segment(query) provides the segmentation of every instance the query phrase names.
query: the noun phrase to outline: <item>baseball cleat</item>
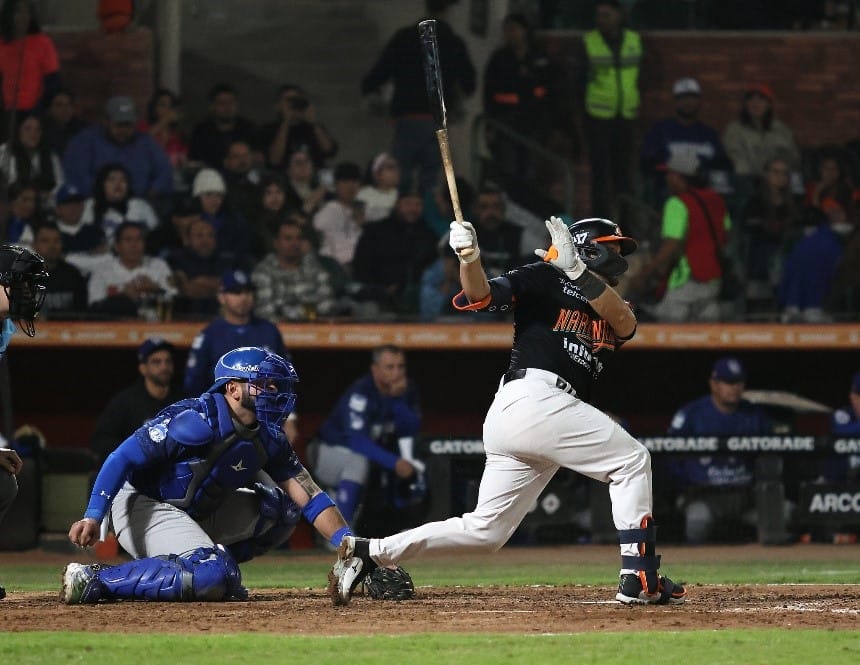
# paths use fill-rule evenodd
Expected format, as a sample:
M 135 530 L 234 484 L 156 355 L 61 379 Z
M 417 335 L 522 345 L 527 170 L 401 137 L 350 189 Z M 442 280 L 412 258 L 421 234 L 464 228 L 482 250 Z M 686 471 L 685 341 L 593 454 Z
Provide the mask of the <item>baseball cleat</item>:
M 658 588 L 655 593 L 647 593 L 638 574 L 621 574 L 616 598 L 619 602 L 630 605 L 635 604 L 670 604 L 675 605 L 684 603 L 686 599 L 686 590 L 684 586 L 673 582 L 665 576 L 659 576 Z
M 367 539 L 350 536 L 344 536 L 336 551 L 338 558 L 329 574 L 329 594 L 335 606 L 345 605 L 349 603 L 355 589 L 362 580 L 378 566 L 369 554 L 369 543 Z
M 62 586 L 59 598 L 61 603 L 72 605 L 73 604 L 96 603 L 99 597 L 99 583 L 96 573 L 99 567 L 74 563 L 70 563 L 65 568 L 62 574 Z

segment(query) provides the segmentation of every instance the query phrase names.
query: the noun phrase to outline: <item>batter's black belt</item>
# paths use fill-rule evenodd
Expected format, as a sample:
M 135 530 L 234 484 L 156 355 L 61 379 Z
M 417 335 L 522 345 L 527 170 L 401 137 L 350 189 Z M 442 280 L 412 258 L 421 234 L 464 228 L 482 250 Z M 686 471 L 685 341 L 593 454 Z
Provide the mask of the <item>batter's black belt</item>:
M 521 369 L 511 370 L 505 373 L 502 380 L 503 385 L 513 381 L 525 378 L 529 372 L 539 374 L 541 379 L 548 383 L 554 378 L 555 380 L 555 387 L 569 394 L 574 395 L 576 394 L 572 385 L 561 377 L 545 370 L 536 370 L 525 368 Z

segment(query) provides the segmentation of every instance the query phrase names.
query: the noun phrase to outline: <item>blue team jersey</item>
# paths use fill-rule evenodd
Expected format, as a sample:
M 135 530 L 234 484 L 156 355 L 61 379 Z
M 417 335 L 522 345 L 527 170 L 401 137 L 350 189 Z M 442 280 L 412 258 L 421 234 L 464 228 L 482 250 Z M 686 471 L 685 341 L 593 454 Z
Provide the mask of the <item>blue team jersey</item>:
M 686 405 L 677 411 L 672 420 L 668 434 L 674 436 L 749 436 L 770 434 L 773 430 L 773 425 L 765 410 L 743 399 L 734 413 L 723 413 L 716 408 L 710 395 L 706 395 Z M 691 486 L 742 486 L 752 481 L 753 473 L 746 460 L 740 457 L 718 455 L 705 457 L 684 456 L 671 459 L 667 464 L 668 470 L 679 484 Z
M 372 377 L 368 374 L 355 381 L 341 396 L 332 411 L 319 430 L 319 438 L 331 445 L 345 446 L 357 451 L 389 469 L 393 467 L 400 455 L 397 449 L 397 439 L 414 436 L 420 431 L 421 419 L 417 392 L 411 381 L 404 395 L 397 397 L 383 396 L 376 387 Z
M 831 433 L 836 435 L 850 437 L 860 436 L 860 420 L 851 406 L 847 406 L 834 411 L 832 416 L 831 427 Z
M 257 346 L 277 354 L 289 360 L 290 356 L 283 343 L 282 337 L 276 325 L 267 320 L 254 317 L 245 325 L 236 325 L 228 322 L 220 316 L 198 334 L 193 341 L 189 352 L 184 379 L 184 391 L 186 395 L 193 396 L 199 395 L 209 388 L 213 380 L 213 371 L 218 359 L 225 353 L 233 349 L 244 346 Z
M 98 475 L 85 516 L 101 520 L 124 481 L 128 480 L 138 491 L 154 499 L 176 506 L 196 519 L 201 519 L 211 514 L 233 490 L 250 485 L 261 470 L 269 474 L 275 482 L 281 483 L 301 472 L 303 467 L 284 434 L 275 436 L 264 427 L 258 426 L 249 430 L 234 420 L 223 396 L 217 393 L 178 402 L 168 407 L 137 430 L 109 456 Z

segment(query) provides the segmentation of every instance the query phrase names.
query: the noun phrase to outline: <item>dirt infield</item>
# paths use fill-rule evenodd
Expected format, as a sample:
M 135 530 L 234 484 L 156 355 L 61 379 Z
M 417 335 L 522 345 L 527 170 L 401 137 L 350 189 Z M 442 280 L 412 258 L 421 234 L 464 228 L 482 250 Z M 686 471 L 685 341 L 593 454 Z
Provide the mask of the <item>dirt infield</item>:
M 609 586 L 505 586 L 433 588 L 418 581 L 417 599 L 405 602 L 378 602 L 359 596 L 346 608 L 332 608 L 323 587 L 285 590 L 252 590 L 249 602 L 160 604 L 130 602 L 71 607 L 58 604 L 55 593 L 12 593 L 0 606 L 5 631 L 60 630 L 139 633 L 229 633 L 241 631 L 281 634 L 337 635 L 342 634 L 394 634 L 428 632 L 565 633 L 596 631 L 799 627 L 856 630 L 860 616 L 860 585 L 690 585 L 688 603 L 679 607 L 625 607 L 613 600 L 615 589 Z M 811 546 L 771 549 L 748 546 L 736 548 L 703 548 L 672 553 L 672 561 L 772 561 L 781 559 L 856 562 L 860 553 L 856 546 L 838 548 Z M 613 550 L 600 547 L 511 549 L 495 555 L 506 563 L 604 560 Z M 4 562 L 58 564 L 58 573 L 68 556 L 27 553 L 0 556 L 0 569 Z M 319 555 L 323 571 L 331 556 Z M 314 618 L 313 623 L 296 619 L 301 616 Z

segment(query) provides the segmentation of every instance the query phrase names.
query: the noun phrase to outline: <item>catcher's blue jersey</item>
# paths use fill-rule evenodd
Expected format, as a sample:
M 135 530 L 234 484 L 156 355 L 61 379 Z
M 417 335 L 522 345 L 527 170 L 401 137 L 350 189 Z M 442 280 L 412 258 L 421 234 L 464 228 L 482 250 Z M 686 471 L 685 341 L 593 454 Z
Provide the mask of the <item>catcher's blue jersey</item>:
M 126 479 L 143 494 L 180 508 L 196 519 L 202 519 L 212 513 L 230 492 L 253 482 L 258 471 L 265 470 L 278 484 L 298 474 L 304 468 L 283 433 L 276 437 L 261 425 L 249 430 L 233 419 L 223 395 L 217 393 L 180 401 L 166 408 L 137 430 L 108 457 L 96 479 L 85 517 L 102 520 L 113 498 Z

